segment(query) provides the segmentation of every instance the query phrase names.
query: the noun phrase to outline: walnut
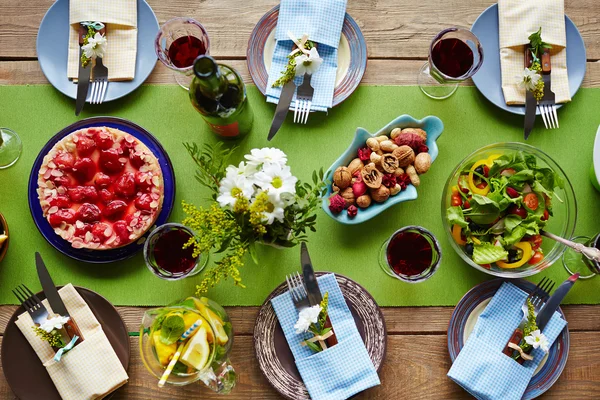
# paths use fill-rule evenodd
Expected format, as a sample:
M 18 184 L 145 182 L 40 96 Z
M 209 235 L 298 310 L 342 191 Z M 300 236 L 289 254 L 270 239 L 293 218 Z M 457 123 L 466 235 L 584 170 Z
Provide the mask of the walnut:
M 366 208 L 370 206 L 371 202 L 371 198 L 368 194 L 364 194 L 356 199 L 356 204 L 361 208 Z
M 384 154 L 379 161 L 379 165 L 380 165 L 384 172 L 391 173 L 392 173 L 398 168 L 399 162 L 398 164 L 398 159 L 392 154 Z
M 333 178 L 334 182 L 340 189 L 344 189 L 350 186 L 352 179 L 352 175 L 348 168 L 343 166 L 340 166 L 335 170 Z
M 386 186 L 382 185 L 379 188 L 371 190 L 371 195 L 372 199 L 376 202 L 381 203 L 385 202 L 389 197 L 390 195 L 390 191 Z
M 424 153 L 419 153 L 415 158 L 414 165 L 415 169 L 418 174 L 422 174 L 426 173 L 429 169 L 431 165 L 431 157 L 429 153 L 423 152 Z
M 394 196 L 399 193 L 402 189 L 400 185 L 398 184 L 396 184 L 396 185 L 390 188 L 390 195 L 393 196 Z
M 427 138 L 427 134 L 423 129 L 417 128 L 405 128 L 403 129 L 402 130 L 402 134 L 407 133 L 415 133 L 422 137 L 425 141 Z
M 397 148 L 398 147 L 395 143 L 390 140 L 385 140 L 380 143 L 380 148 L 385 152 L 391 152 Z
M 353 191 L 351 187 L 349 187 L 341 191 L 340 195 L 343 197 L 346 202 L 346 208 L 350 206 L 355 204 L 355 197 Z
M 366 145 L 374 152 L 378 151 L 380 148 L 380 143 L 376 138 L 372 138 L 372 137 L 366 140 Z
M 420 179 L 413 165 L 409 165 L 406 169 L 406 172 L 408 175 L 412 184 L 417 188 L 420 184 Z
M 402 133 L 402 130 L 399 128 L 395 128 L 391 131 L 390 135 L 391 139 L 394 139 Z
M 392 154 L 398 159 L 398 166 L 404 168 L 413 163 L 415 159 L 415 154 L 412 148 L 406 145 L 402 145 L 395 149 Z
M 369 188 L 376 189 L 380 187 L 382 183 L 382 175 L 380 171 L 378 171 L 374 163 L 370 163 L 364 167 L 361 171 L 362 178 L 365 183 Z
M 361 158 L 356 158 L 352 160 L 348 166 L 348 169 L 353 176 L 357 170 L 358 171 L 360 170 L 364 167 L 364 163 L 359 159 Z

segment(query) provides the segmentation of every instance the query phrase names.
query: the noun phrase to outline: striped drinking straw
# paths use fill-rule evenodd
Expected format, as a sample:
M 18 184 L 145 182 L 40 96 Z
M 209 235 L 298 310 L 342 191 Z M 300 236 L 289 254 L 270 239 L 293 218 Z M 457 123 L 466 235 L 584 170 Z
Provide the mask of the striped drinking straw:
M 183 341 L 187 339 L 201 324 L 203 320 L 199 319 L 187 329 L 183 334 L 179 340 L 179 341 Z
M 178 341 L 179 345 L 176 352 L 173 357 L 160 379 L 158 384 L 159 388 L 164 386 L 168 378 L 179 358 L 183 349 L 184 345 L 183 341 L 185 341 L 201 324 L 203 320 L 199 319 L 193 324 L 184 332 Z

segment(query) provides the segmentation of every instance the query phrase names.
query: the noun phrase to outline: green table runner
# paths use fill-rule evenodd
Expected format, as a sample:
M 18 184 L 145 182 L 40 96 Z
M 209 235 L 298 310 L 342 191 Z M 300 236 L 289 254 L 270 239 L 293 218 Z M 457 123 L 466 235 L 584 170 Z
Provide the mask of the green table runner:
M 468 266 L 455 254 L 443 231 L 440 210 L 441 193 L 449 173 L 461 159 L 481 146 L 500 141 L 522 141 L 522 118 L 499 110 L 485 100 L 475 88 L 462 87 L 447 101 L 434 101 L 423 95 L 417 87 L 362 86 L 345 102 L 325 115 L 310 116 L 308 125 L 294 125 L 289 118 L 272 143 L 265 141 L 275 106 L 266 103 L 256 88 L 252 86 L 247 89 L 255 116 L 254 130 L 241 144 L 239 157 L 253 147 L 277 146 L 287 153 L 292 172 L 301 179 L 309 179 L 313 169 L 329 166 L 350 143 L 358 125 L 374 132 L 399 115 L 406 113 L 416 118 L 434 114 L 443 120 L 446 129 L 438 141 L 440 154 L 430 171 L 422 177 L 418 200 L 400 204 L 364 224 L 349 227 L 336 223 L 319 210 L 318 231 L 310 237 L 309 247 L 315 268 L 345 274 L 365 286 L 381 306 L 408 306 L 453 305 L 473 286 L 491 277 Z M 58 252 L 45 241 L 33 223 L 27 204 L 27 182 L 33 161 L 42 147 L 51 136 L 76 120 L 73 102 L 49 86 L 1 86 L 0 91 L 0 126 L 10 127 L 21 135 L 24 148 L 23 155 L 16 165 L 0 172 L 0 209 L 8 221 L 11 235 L 9 252 L 0 265 L 0 304 L 15 303 L 10 289 L 23 282 L 33 290 L 40 289 L 34 266 L 34 251 L 40 251 L 56 283 L 64 284 L 69 282 L 95 290 L 117 305 L 161 305 L 193 293 L 199 277 L 176 282 L 161 281 L 148 271 L 140 254 L 130 260 L 104 265 L 87 264 L 74 261 Z M 170 219 L 178 221 L 182 220 L 181 199 L 205 205 L 206 194 L 193 178 L 194 165 L 182 145 L 182 141 L 213 142 L 217 140 L 190 104 L 186 92 L 176 86 L 145 86 L 121 100 L 98 106 L 86 106 L 82 116 L 109 115 L 126 118 L 144 127 L 158 138 L 171 156 L 177 177 L 176 205 Z M 600 89 L 581 89 L 572 102 L 559 111 L 561 129 L 545 130 L 539 117 L 529 142 L 549 153 L 565 170 L 575 188 L 579 209 L 576 233 L 590 235 L 600 230 L 597 221 L 600 194 L 593 189 L 588 177 L 594 134 L 599 122 L 597 107 L 600 102 Z M 385 275 L 377 265 L 380 245 L 398 228 L 410 224 L 422 225 L 438 236 L 443 249 L 443 260 L 438 272 L 427 282 L 415 285 L 403 283 Z M 208 295 L 223 305 L 259 305 L 287 274 L 299 269 L 299 248 L 279 250 L 260 246 L 258 266 L 249 259 L 241 274 L 247 289 L 236 288 L 229 280 L 213 290 Z M 600 277 L 578 283 L 567 299 L 568 303 L 600 303 Z M 560 261 L 531 279 L 536 282 L 544 275 L 560 282 L 568 276 Z

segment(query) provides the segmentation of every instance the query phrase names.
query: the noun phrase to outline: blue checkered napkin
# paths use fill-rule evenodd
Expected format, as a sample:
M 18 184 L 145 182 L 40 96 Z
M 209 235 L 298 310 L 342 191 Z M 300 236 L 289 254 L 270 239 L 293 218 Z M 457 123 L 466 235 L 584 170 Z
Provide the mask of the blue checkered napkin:
M 310 333 L 296 334 L 294 326 L 298 318 L 298 314 L 288 292 L 282 294 L 271 301 L 289 346 L 294 356 L 299 371 L 312 399 L 317 400 L 335 400 L 346 399 L 359 392 L 380 384 L 379 378 L 358 331 L 333 273 L 317 278 L 322 294 L 329 292 L 329 316 L 338 340 L 338 344 L 322 352 L 316 353 L 299 343 L 305 339 L 312 337 Z
M 337 49 L 345 16 L 346 0 L 281 0 L 276 33 L 275 37 L 277 41 L 272 60 L 267 87 L 267 102 L 278 103 L 281 87 L 273 88 L 272 84 L 280 77 L 287 64 L 287 56 L 293 50 L 294 44 L 289 38 L 287 32 L 292 32 L 297 38 L 301 38 L 304 33 L 308 34 L 310 39 L 316 42 L 319 55 L 324 60 L 317 72 L 312 76 L 311 83 L 314 89 L 311 111 L 327 111 L 332 105 L 337 69 Z M 295 81 L 296 85 L 300 85 L 304 77 L 297 77 Z M 291 104 L 295 103 L 295 94 Z
M 526 293 L 510 283 L 504 282 L 478 319 L 473 331 L 448 372 L 448 376 L 479 400 L 516 400 L 521 399 L 538 364 L 545 355 L 540 348 L 532 351 L 533 360 L 520 365 L 502 352 L 511 335 L 519 324 L 523 315 L 521 307 L 527 297 Z M 556 311 L 543 332 L 548 339 L 551 346 L 566 325 L 566 321 Z

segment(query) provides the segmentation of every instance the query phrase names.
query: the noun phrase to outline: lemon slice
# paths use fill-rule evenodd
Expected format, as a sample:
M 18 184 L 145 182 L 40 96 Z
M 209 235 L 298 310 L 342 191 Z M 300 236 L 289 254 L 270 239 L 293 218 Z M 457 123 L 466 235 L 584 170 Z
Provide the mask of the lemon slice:
M 8 236 L 4 234 L 0 234 L 0 247 L 8 238 Z
M 164 344 L 160 339 L 161 331 L 159 330 L 155 330 L 152 336 L 153 345 L 156 352 L 157 357 L 161 365 L 165 366 L 169 364 L 170 361 L 175 353 L 177 349 L 177 342 L 169 345 Z
M 202 370 L 208 362 L 210 351 L 210 347 L 208 343 L 207 332 L 206 328 L 200 327 L 197 332 L 188 342 L 184 347 L 180 361 L 187 366 L 198 370 Z
M 216 334 L 216 340 L 217 344 L 222 345 L 226 344 L 229 340 L 228 336 L 223 327 L 224 323 L 222 319 L 206 305 L 207 302 L 205 298 L 199 300 L 194 298 L 194 302 L 196 307 L 200 312 L 202 316 L 206 318 L 213 328 Z M 208 340 L 213 341 L 211 332 L 208 332 Z

